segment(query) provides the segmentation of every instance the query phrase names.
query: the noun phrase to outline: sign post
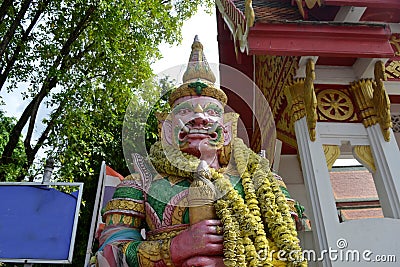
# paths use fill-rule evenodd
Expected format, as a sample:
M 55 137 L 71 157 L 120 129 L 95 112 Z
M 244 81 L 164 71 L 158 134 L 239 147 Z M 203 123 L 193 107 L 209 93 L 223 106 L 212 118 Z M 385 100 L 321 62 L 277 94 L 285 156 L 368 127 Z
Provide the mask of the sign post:
M 68 264 L 72 263 L 73 250 L 76 234 L 79 210 L 82 196 L 83 183 L 0 183 L 0 262 L 7 262 L 22 263 L 26 266 L 31 266 L 36 263 L 61 263 Z M 61 187 L 75 192 L 69 193 L 61 192 L 52 187 Z

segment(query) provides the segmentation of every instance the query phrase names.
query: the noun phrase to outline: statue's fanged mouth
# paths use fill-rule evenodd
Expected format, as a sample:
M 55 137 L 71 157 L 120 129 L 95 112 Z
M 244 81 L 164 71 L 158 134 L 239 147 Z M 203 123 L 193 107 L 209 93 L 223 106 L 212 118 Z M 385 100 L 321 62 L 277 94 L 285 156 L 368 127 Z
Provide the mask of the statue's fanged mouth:
M 204 127 L 198 127 L 190 125 L 190 123 L 186 124 L 184 124 L 180 119 L 180 124 L 181 130 L 180 130 L 178 135 L 179 141 L 183 142 L 189 138 L 194 139 L 203 139 L 207 138 L 211 140 L 217 140 L 219 136 L 217 132 L 218 127 L 220 127 L 218 122 L 211 123 Z

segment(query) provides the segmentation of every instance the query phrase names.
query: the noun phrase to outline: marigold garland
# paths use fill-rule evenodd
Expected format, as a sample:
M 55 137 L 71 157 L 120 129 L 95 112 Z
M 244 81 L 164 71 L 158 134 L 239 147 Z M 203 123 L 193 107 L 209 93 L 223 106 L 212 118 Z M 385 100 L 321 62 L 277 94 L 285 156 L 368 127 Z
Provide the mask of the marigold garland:
M 223 192 L 223 196 L 215 202 L 216 212 L 224 227 L 224 263 L 227 267 L 240 266 L 307 266 L 307 262 L 302 258 L 302 254 L 294 224 L 290 214 L 286 199 L 269 167 L 269 162 L 249 149 L 240 138 L 235 138 L 232 142 L 232 147 L 234 162 L 241 178 L 245 194 L 244 200 L 233 187 L 228 177 L 222 174 L 220 170 L 210 169 L 212 179 L 218 191 Z M 182 152 L 167 145 L 158 142 L 152 146 L 150 153 L 150 159 L 158 172 L 185 177 L 193 177 L 200 160 L 193 156 Z M 285 251 L 285 261 L 277 260 L 277 252 L 272 255 L 271 250 L 276 251 L 280 250 Z M 268 240 L 265 230 L 263 225 L 267 225 L 274 242 Z M 165 156 L 169 159 L 165 161 Z

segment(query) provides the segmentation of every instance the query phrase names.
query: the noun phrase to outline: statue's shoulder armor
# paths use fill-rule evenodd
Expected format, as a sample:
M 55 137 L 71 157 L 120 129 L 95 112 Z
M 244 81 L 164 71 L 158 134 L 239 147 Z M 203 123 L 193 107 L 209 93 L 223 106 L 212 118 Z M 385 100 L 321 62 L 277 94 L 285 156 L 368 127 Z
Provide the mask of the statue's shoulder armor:
M 140 183 L 142 190 L 147 193 L 153 180 L 157 177 L 157 173 L 149 162 L 141 155 L 133 152 L 132 156 L 134 169 L 136 173 L 134 175 L 139 176 L 140 180 Z

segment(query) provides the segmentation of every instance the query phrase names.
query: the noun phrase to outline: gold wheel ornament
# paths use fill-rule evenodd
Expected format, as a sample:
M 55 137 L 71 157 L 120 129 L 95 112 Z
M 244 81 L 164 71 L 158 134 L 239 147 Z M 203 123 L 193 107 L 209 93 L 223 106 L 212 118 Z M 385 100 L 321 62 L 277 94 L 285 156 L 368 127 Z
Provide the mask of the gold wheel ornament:
M 341 121 L 349 119 L 354 113 L 354 109 L 353 105 L 349 96 L 342 92 L 337 90 L 327 89 L 319 92 L 317 96 L 318 106 L 319 111 L 326 117 L 330 119 L 337 120 Z

